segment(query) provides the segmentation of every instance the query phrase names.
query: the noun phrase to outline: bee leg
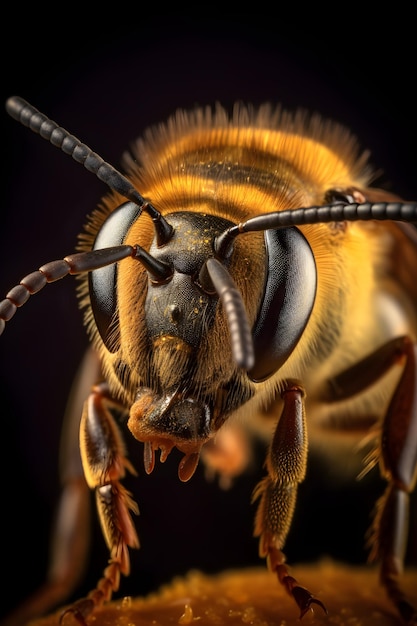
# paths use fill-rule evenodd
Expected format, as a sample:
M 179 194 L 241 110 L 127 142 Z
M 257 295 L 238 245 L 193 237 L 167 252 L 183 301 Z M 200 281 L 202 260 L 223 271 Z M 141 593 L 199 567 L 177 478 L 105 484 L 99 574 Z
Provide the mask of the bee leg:
M 279 581 L 296 602 L 300 610 L 300 619 L 316 603 L 327 613 L 325 606 L 310 591 L 299 585 L 298 581 L 291 576 L 285 563 L 286 559 L 282 549 L 290 527 L 296 502 L 298 484 L 305 478 L 307 459 L 307 435 L 304 402 L 304 390 L 297 384 L 290 384 L 282 393 L 284 405 L 266 460 L 268 475 L 259 483 L 254 492 L 254 499 L 260 498 L 255 521 L 255 535 L 260 537 L 260 556 L 266 557 L 269 569 L 276 573 Z
M 62 488 L 52 530 L 49 564 L 45 583 L 26 598 L 1 622 L 1 626 L 22 626 L 54 609 L 65 601 L 74 590 L 83 576 L 89 548 L 90 538 L 91 499 L 89 489 L 84 477 L 79 450 L 79 427 L 83 404 L 89 393 L 93 384 L 100 378 L 100 362 L 95 350 L 88 349 L 81 363 L 71 389 L 63 422 L 60 451 L 61 479 Z
M 109 564 L 94 589 L 84 598 L 70 605 L 61 616 L 61 624 L 66 614 L 71 613 L 82 626 L 86 624 L 85 619 L 99 606 L 111 599 L 112 593 L 119 588 L 120 574 L 128 575 L 130 570 L 128 547 L 139 547 L 139 541 L 129 512 L 138 513 L 138 507 L 120 481 L 125 475 L 126 468 L 134 474 L 136 473 L 127 459 L 124 445 L 117 425 L 109 409 L 117 404 L 108 396 L 107 385 L 101 384 L 94 387 L 88 399 L 85 403 L 80 426 L 80 449 L 84 471 L 88 486 L 95 490 L 97 507 L 104 537 L 110 552 Z
M 253 462 L 253 456 L 247 434 L 240 425 L 234 424 L 225 424 L 218 432 L 215 437 L 205 444 L 201 452 L 201 458 L 205 465 L 205 474 L 207 480 L 212 480 L 216 477 L 218 477 L 220 487 L 225 490 L 229 489 L 232 485 L 235 478 L 244 472 L 247 467 Z
M 399 585 L 399 578 L 403 570 L 408 530 L 409 494 L 414 490 L 417 474 L 417 347 L 407 336 L 394 338 L 350 368 L 330 380 L 321 397 L 323 401 L 331 402 L 344 399 L 362 391 L 379 380 L 392 367 L 397 363 L 403 367 L 402 373 L 383 421 L 379 454 L 381 473 L 388 483 L 386 490 L 376 507 L 376 513 L 370 535 L 371 552 L 370 560 L 381 561 L 380 579 L 400 614 L 407 624 L 417 624 L 417 611 L 406 598 Z
M 370 558 L 381 560 L 381 581 L 405 622 L 409 624 L 417 624 L 417 611 L 406 598 L 399 585 L 398 578 L 402 574 L 408 533 L 409 495 L 415 486 L 417 473 L 417 346 L 404 337 L 403 344 L 403 355 L 405 362 L 403 372 L 385 417 L 382 428 L 380 465 L 382 474 L 388 483 L 385 493 L 378 502 L 372 532 L 372 550 Z

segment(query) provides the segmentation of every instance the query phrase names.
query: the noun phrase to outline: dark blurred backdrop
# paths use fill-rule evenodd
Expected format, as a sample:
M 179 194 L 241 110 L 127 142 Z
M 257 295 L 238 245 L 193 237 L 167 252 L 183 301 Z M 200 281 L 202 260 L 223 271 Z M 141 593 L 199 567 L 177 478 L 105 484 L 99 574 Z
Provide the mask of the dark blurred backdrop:
M 229 108 L 237 99 L 257 104 L 269 100 L 291 109 L 302 106 L 348 125 L 371 151 L 373 164 L 384 171 L 380 182 L 408 199 L 417 199 L 415 106 L 412 85 L 416 58 L 407 15 L 380 17 L 369 24 L 351 14 L 336 19 L 334 15 L 290 16 L 212 14 L 208 18 L 170 14 L 137 18 L 127 12 L 119 16 L 114 9 L 110 17 L 94 15 L 92 20 L 74 11 L 57 17 L 14 8 L 4 28 L 10 32 L 7 45 L 2 37 L 2 97 L 19 94 L 84 141 L 117 167 L 123 152 L 149 125 L 166 119 L 175 109 L 220 102 Z M 87 342 L 75 296 L 75 280 L 69 277 L 48 287 L 18 312 L 0 340 L 1 449 L 1 513 L 3 609 L 17 603 L 43 580 L 46 566 L 49 531 L 58 491 L 58 444 L 62 417 L 69 386 Z M 143 594 L 193 567 L 209 571 L 246 564 L 259 564 L 256 541 L 252 537 L 251 491 L 262 474 L 262 458 L 256 471 L 241 478 L 231 492 L 221 493 L 215 484 L 205 485 L 202 467 L 188 484 L 178 482 L 175 459 L 157 467 L 152 476 L 143 474 L 140 443 L 130 443 L 130 458 L 139 471 L 139 478 L 130 483 L 142 511 L 137 523 L 143 548 L 133 557 L 133 575 L 122 583 L 122 594 Z M 74 250 L 77 236 L 87 215 L 107 188 L 67 156 L 9 118 L 2 112 L 2 201 L 0 227 L 0 296 L 45 262 L 62 257 Z M 336 490 L 312 460 L 306 483 L 300 489 L 300 502 L 286 551 L 291 562 L 312 560 L 324 554 L 356 562 L 364 561 L 363 534 L 368 526 L 374 491 L 372 479 Z M 100 574 L 108 557 L 97 524 L 88 578 L 76 595 L 86 592 Z

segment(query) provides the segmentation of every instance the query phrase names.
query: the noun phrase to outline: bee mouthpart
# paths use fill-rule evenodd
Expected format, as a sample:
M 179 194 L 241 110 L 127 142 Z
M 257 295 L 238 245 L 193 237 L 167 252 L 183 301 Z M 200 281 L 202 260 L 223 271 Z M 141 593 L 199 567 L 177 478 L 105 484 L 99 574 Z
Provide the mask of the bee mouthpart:
M 149 474 L 153 471 L 155 464 L 155 450 L 161 450 L 160 461 L 164 463 L 174 446 L 185 455 L 179 463 L 178 476 L 182 482 L 188 481 L 192 476 L 197 468 L 202 446 L 211 438 L 213 434 L 210 427 L 212 411 L 207 404 L 190 396 L 183 395 L 175 391 L 169 394 L 161 395 L 148 388 L 141 388 L 137 395 L 136 401 L 131 408 L 128 427 L 136 439 L 144 443 L 144 461 L 145 471 Z
M 161 451 L 160 460 L 163 464 L 174 446 L 173 442 L 169 440 L 160 439 L 151 441 L 147 439 L 144 443 L 144 465 L 146 473 L 149 474 L 153 471 L 155 464 L 155 450 L 160 449 Z M 193 475 L 198 465 L 202 443 L 197 446 L 185 453 L 179 464 L 178 471 L 179 479 L 183 482 L 187 482 Z
M 172 441 L 163 439 L 149 440 L 144 441 L 144 465 L 146 473 L 149 474 L 153 471 L 155 464 L 155 452 L 158 448 L 161 451 L 160 458 L 161 463 L 165 462 L 169 454 L 175 445 Z M 187 482 L 193 475 L 198 465 L 202 444 L 199 445 L 185 453 L 178 466 L 178 473 L 179 479 L 183 482 Z

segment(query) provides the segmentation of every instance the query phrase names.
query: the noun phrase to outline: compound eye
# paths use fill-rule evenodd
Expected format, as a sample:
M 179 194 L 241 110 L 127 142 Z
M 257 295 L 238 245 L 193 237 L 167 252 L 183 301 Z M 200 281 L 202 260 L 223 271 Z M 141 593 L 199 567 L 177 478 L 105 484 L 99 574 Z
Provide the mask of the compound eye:
M 114 264 L 92 271 L 89 276 L 89 286 L 91 305 L 97 328 L 104 343 L 111 352 L 115 352 L 118 348 L 120 334 L 115 316 L 117 309 L 117 278 L 118 266 Z M 133 202 L 126 202 L 112 211 L 98 232 L 93 246 L 93 250 L 122 245 L 131 226 L 141 214 L 141 208 Z
M 252 332 L 255 355 L 255 365 L 248 374 L 253 381 L 258 382 L 266 379 L 278 371 L 292 353 L 305 329 L 315 301 L 317 278 L 315 259 L 309 244 L 303 234 L 296 228 L 268 230 L 264 233 L 267 256 L 267 272 L 263 300 Z

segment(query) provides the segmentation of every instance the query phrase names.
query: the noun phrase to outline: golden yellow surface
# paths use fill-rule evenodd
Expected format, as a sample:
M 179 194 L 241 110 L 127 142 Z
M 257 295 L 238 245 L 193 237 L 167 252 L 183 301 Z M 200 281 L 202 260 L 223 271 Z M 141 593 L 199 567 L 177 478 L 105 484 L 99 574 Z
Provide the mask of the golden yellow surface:
M 378 574 L 376 568 L 349 567 L 329 561 L 324 561 L 318 565 L 291 567 L 291 573 L 327 606 L 328 616 L 317 605 L 300 620 L 297 606 L 277 582 L 275 576 L 262 568 L 225 572 L 218 576 L 206 576 L 198 572 L 191 572 L 187 577 L 176 579 L 157 593 L 145 598 L 127 598 L 111 602 L 97 610 L 88 620 L 90 626 L 244 626 L 313 626 L 394 626 L 402 624 L 378 582 Z M 404 588 L 411 598 L 417 599 L 417 569 L 409 569 L 404 576 Z M 30 622 L 30 626 L 57 626 L 61 610 L 48 617 Z M 64 621 L 65 626 L 77 623 L 69 614 Z

